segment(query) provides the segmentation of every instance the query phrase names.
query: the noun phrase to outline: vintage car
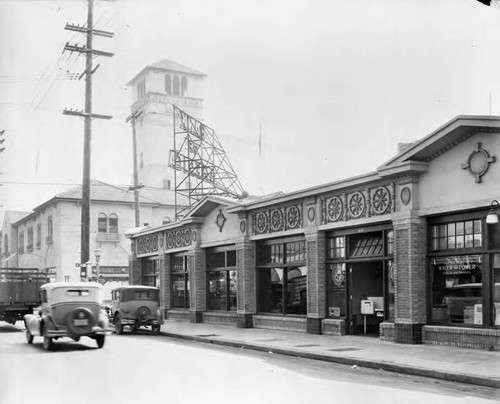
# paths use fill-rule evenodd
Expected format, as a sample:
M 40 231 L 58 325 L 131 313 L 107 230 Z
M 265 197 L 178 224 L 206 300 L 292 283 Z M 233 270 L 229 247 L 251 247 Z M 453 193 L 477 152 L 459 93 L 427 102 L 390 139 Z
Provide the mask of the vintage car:
M 141 327 L 151 327 L 154 334 L 159 334 L 163 321 L 163 316 L 159 307 L 159 289 L 154 287 L 137 285 L 130 285 L 117 288 L 112 290 L 111 317 L 113 323 L 117 334 L 122 334 L 125 326 L 129 326 L 131 331 L 135 331 Z
M 108 331 L 109 323 L 108 317 L 102 307 L 102 287 L 99 283 L 85 282 L 55 282 L 42 285 L 39 289 L 41 305 L 37 314 L 28 314 L 24 316 L 24 320 L 26 328 L 26 336 L 28 344 L 32 343 L 35 336 L 42 336 L 44 349 L 49 350 L 53 349 L 53 341 L 63 337 L 68 337 L 78 342 L 82 336 L 90 337 L 96 341 L 98 348 L 102 348 Z

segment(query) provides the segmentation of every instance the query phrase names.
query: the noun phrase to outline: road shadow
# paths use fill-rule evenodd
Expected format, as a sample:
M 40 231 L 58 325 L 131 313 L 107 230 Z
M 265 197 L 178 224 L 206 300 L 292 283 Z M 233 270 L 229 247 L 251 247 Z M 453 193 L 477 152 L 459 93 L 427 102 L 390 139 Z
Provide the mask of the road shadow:
M 86 344 L 79 341 L 74 341 L 70 339 L 60 339 L 56 341 L 53 341 L 52 348 L 50 351 L 45 350 L 43 347 L 43 339 L 40 337 L 35 337 L 35 341 L 31 344 L 23 343 L 36 351 L 42 352 L 78 352 L 95 350 L 100 349 L 96 346 L 91 346 Z M 95 344 L 95 341 L 91 340 L 86 341 Z
M 23 332 L 24 330 L 24 326 L 23 328 L 17 327 L 19 326 L 14 325 L 4 322 L 0 321 L 0 333 L 8 333 Z

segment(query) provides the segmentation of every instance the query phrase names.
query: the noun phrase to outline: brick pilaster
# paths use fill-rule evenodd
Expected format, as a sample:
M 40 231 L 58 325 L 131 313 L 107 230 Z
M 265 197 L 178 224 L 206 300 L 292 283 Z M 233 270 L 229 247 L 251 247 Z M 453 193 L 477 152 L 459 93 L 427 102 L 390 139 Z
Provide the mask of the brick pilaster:
M 237 262 L 237 294 L 238 298 L 237 305 L 237 311 L 238 317 L 237 326 L 241 328 L 248 328 L 252 327 L 252 316 L 256 311 L 256 272 L 255 265 L 256 247 L 255 243 L 244 239 L 236 244 Z
M 163 264 L 160 270 L 160 301 L 161 307 L 166 318 L 166 311 L 171 308 L 171 278 L 170 274 L 171 270 L 171 254 L 163 254 Z
M 136 257 L 132 257 L 129 262 L 130 262 L 129 271 L 129 284 L 132 285 L 140 285 L 141 283 L 141 259 Z
M 325 259 L 325 236 L 323 232 L 314 231 L 306 234 L 306 259 L 308 272 L 307 275 L 307 332 L 314 334 L 321 334 L 321 319 L 325 318 L 326 314 L 326 289 L 324 285 L 326 284 Z
M 393 217 L 395 248 L 396 288 L 396 299 L 395 304 L 396 308 L 395 325 L 395 342 L 416 344 L 422 342 L 421 333 L 422 327 L 426 322 L 426 298 L 427 294 L 426 285 L 426 220 L 409 211 Z
M 206 261 L 205 251 L 197 246 L 189 252 L 188 258 L 190 286 L 191 287 L 190 294 L 190 306 L 191 322 L 202 322 L 202 313 L 206 311 L 207 297 L 207 292 Z

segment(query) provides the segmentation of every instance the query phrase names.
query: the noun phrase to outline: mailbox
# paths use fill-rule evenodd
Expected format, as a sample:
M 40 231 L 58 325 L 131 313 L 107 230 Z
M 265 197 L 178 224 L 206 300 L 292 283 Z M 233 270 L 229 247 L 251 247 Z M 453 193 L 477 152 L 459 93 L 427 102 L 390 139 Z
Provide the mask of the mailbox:
M 364 315 L 373 315 L 374 313 L 374 301 L 372 300 L 361 300 L 361 314 Z

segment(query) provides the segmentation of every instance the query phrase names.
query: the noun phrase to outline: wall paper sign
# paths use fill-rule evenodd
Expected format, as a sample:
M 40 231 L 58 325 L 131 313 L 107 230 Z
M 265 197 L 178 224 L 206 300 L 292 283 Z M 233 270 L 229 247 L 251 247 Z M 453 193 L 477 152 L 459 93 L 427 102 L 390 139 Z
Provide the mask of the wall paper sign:
M 329 307 L 329 315 L 333 317 L 340 317 L 340 307 Z

